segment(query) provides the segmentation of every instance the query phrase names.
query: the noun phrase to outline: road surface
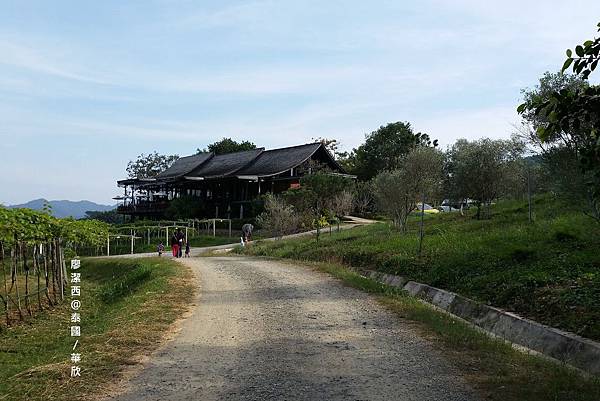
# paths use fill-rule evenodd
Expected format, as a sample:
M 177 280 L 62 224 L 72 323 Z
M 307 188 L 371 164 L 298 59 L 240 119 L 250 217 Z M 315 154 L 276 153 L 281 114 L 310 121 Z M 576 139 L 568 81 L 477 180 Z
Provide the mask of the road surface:
M 159 350 L 128 385 L 124 393 L 111 399 L 120 401 L 185 400 L 358 400 L 474 400 L 478 398 L 455 369 L 426 341 L 419 336 L 413 327 L 382 307 L 367 294 L 345 286 L 329 276 L 291 263 L 244 257 L 223 257 L 181 259 L 195 272 L 200 288 L 197 306 L 176 337 Z

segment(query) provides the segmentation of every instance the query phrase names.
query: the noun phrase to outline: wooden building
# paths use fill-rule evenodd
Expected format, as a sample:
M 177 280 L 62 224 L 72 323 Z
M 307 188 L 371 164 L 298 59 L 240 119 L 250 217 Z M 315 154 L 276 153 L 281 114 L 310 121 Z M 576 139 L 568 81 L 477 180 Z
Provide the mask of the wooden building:
M 202 153 L 178 159 L 170 168 L 159 174 L 156 178 L 136 179 L 126 179 L 117 181 L 118 186 L 124 188 L 124 195 L 116 198 L 123 202 L 118 208 L 119 213 L 134 216 L 153 218 L 162 218 L 170 202 L 177 198 L 187 196 L 201 203 L 206 217 L 227 218 L 243 218 L 247 216 L 250 205 L 266 193 L 279 193 L 299 186 L 301 177 L 309 173 L 316 164 L 327 166 L 333 174 L 347 175 L 321 142 L 269 150 L 262 148 L 247 151 L 218 155 L 211 153 Z

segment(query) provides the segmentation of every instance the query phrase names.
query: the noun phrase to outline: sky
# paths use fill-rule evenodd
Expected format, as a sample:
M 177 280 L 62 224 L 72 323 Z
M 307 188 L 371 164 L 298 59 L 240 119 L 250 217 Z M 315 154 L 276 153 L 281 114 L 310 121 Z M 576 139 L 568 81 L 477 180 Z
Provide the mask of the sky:
M 15 204 L 37 198 L 78 200 L 85 199 L 109 205 L 120 191 L 114 181 L 125 177 L 126 163 L 141 153 L 190 154 L 223 137 L 250 141 L 267 148 L 303 144 L 317 137 L 336 138 L 347 151 L 361 144 L 366 134 L 391 121 L 409 121 L 417 132 L 425 132 L 445 146 L 460 138 L 509 138 L 519 120 L 516 109 L 521 99 L 521 88 L 533 87 L 545 71 L 559 71 L 565 57 L 565 50 L 597 35 L 596 25 L 600 20 L 600 1 L 515 1 L 437 0 L 405 1 L 237 1 L 7 1 L 1 0 L 0 21 L 0 203 Z

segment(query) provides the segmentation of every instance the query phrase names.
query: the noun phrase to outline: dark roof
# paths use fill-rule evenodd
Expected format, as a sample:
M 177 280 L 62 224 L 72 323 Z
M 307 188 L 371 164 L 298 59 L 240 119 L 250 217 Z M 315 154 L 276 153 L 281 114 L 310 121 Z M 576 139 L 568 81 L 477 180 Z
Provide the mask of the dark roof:
M 321 143 L 312 143 L 309 144 L 270 150 L 262 152 L 251 164 L 237 172 L 236 175 L 246 175 L 269 176 L 278 174 L 297 166 L 308 159 L 323 146 Z
M 257 149 L 239 152 L 217 155 L 185 175 L 193 177 L 215 178 L 230 175 L 235 173 L 246 166 L 258 157 L 264 150 L 264 148 Z
M 215 155 L 212 153 L 200 153 L 195 155 L 184 157 L 182 157 L 175 161 L 171 167 L 157 175 L 156 179 L 170 179 L 179 177 L 189 173 L 200 166 L 208 160 Z
M 264 148 L 220 155 L 215 155 L 211 153 L 201 153 L 181 158 L 174 162 L 171 167 L 157 175 L 155 180 L 144 182 L 135 180 L 135 184 L 143 186 L 155 186 L 165 182 L 180 180 L 185 177 L 201 179 L 219 178 L 223 177 L 250 176 L 268 177 L 282 173 L 298 166 L 315 155 L 320 160 L 325 160 L 334 171 L 345 173 L 342 169 L 321 142 L 264 151 Z M 128 180 L 120 180 L 118 184 L 134 184 Z

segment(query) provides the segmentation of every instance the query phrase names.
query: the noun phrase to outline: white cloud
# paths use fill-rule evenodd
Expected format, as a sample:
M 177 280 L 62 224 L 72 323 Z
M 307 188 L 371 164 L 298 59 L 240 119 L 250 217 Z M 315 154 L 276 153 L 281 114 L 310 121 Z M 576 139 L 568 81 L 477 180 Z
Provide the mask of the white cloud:
M 0 64 L 23 68 L 28 70 L 61 78 L 90 83 L 101 84 L 106 84 L 106 81 L 98 78 L 77 72 L 70 67 L 63 65 L 55 60 L 56 56 L 49 56 L 48 54 L 58 53 L 48 48 L 43 51 L 35 47 L 18 43 L 0 38 L 0 54 L 2 54 L 2 58 L 0 58 Z

